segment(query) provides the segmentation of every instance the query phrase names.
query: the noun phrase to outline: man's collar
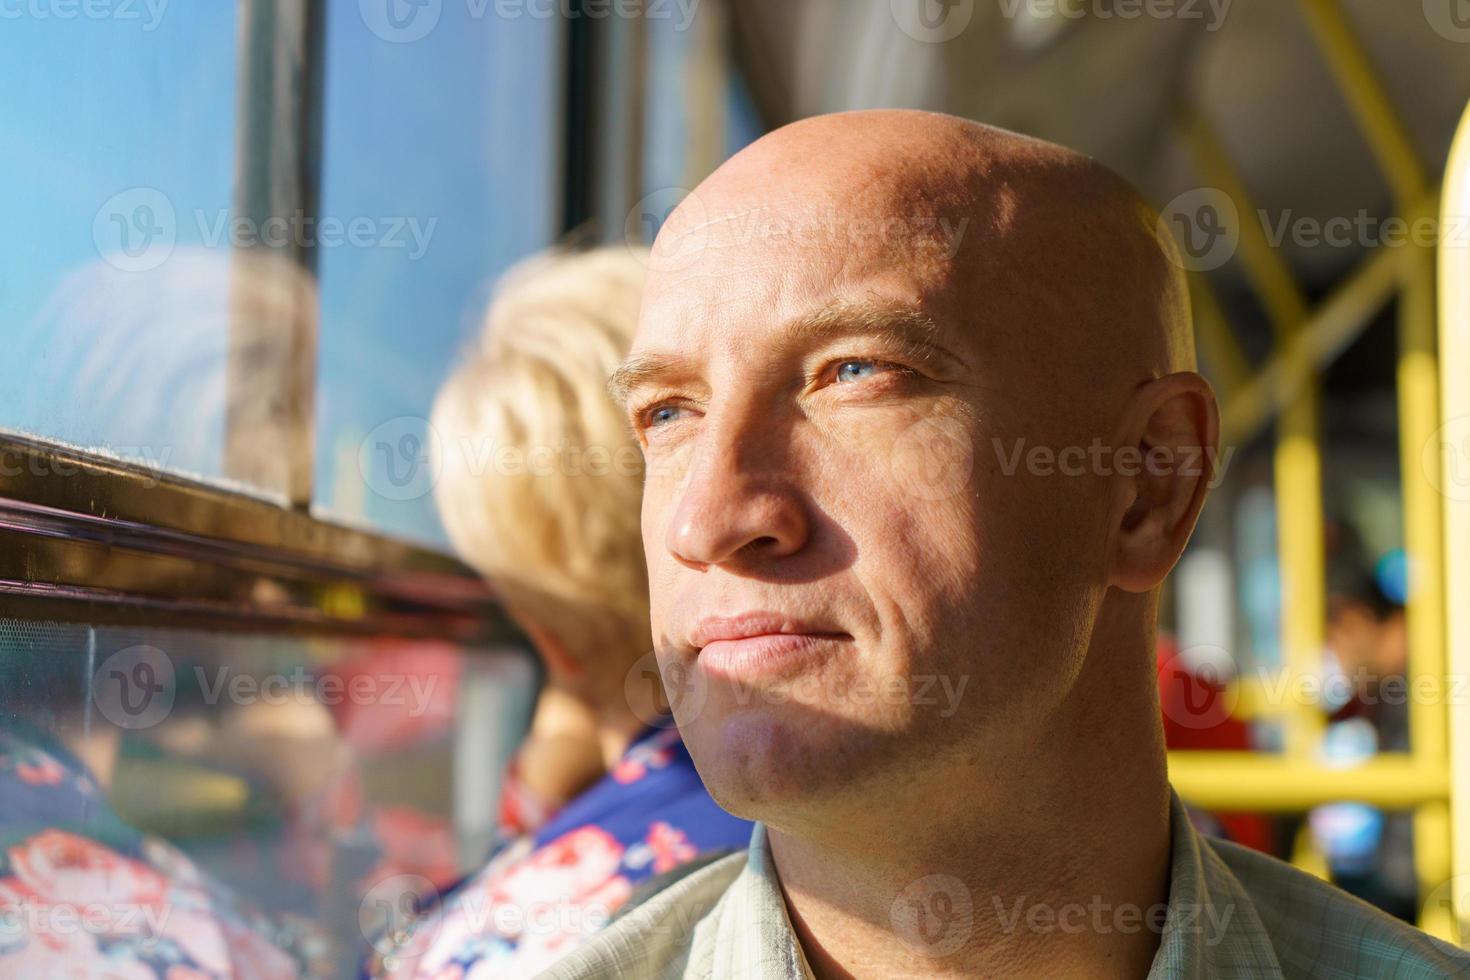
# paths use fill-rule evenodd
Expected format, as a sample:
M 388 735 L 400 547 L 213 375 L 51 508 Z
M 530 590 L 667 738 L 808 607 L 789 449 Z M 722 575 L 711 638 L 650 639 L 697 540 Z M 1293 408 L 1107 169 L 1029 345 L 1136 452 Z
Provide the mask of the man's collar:
M 719 919 L 713 977 L 780 977 L 784 980 L 811 980 L 812 974 L 790 921 L 771 853 L 767 832 L 763 824 L 756 823 L 753 829 L 747 862 L 716 911 Z
M 1147 980 L 1208 980 L 1219 977 L 1250 977 L 1262 980 L 1282 980 L 1282 973 L 1269 936 L 1244 888 L 1218 855 L 1194 829 L 1183 803 L 1171 792 L 1171 862 L 1169 902 L 1160 943 Z M 717 962 L 716 976 L 777 976 L 800 980 L 812 976 L 788 916 L 764 825 L 755 824 L 746 865 L 721 904 Z M 752 973 L 743 969 L 758 964 L 766 972 Z
M 1269 936 L 1243 886 L 1207 842 L 1195 831 L 1183 802 L 1171 790 L 1171 865 L 1168 909 L 1160 944 L 1147 980 L 1207 980 L 1218 977 L 1247 976 L 1264 980 L 1282 980 L 1282 973 Z

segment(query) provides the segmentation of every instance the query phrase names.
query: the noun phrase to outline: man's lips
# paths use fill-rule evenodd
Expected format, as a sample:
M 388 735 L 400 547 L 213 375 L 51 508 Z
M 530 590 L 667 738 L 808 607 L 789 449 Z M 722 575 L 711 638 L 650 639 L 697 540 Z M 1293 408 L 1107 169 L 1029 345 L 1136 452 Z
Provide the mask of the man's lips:
M 785 635 L 836 638 L 849 635 L 808 621 L 772 612 L 756 611 L 730 616 L 705 618 L 695 625 L 689 636 L 690 645 L 699 651 L 715 642 L 744 640 L 758 637 Z
M 732 679 L 746 679 L 761 675 L 787 672 L 800 666 L 815 651 L 834 642 L 851 639 L 849 634 L 807 621 L 770 612 L 752 612 L 728 617 L 710 617 L 699 622 L 690 633 L 690 645 L 697 649 L 698 663 L 712 674 Z

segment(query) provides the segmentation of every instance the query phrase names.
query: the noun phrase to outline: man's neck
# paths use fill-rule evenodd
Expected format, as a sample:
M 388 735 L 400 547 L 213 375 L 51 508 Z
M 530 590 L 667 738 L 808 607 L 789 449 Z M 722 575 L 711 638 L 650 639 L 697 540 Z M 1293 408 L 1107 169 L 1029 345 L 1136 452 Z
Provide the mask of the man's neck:
M 915 787 L 839 822 L 844 832 L 817 840 L 769 829 L 772 851 L 793 926 L 816 977 L 983 976 L 1145 977 L 1157 949 L 1170 868 L 1169 798 L 1162 738 L 1149 711 L 1158 709 L 1146 689 L 1124 701 L 1095 699 L 1099 709 L 1075 713 L 1065 732 L 1052 730 L 1009 770 L 979 767 L 946 773 L 922 791 Z

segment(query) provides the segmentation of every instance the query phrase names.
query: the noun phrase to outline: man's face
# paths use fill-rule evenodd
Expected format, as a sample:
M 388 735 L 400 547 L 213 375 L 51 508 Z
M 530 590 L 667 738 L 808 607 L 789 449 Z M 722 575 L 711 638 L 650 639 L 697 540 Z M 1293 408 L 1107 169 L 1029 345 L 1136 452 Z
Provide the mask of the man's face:
M 1095 604 L 1101 506 L 1087 476 L 1068 480 L 1030 472 L 1026 454 L 1035 444 L 1056 444 L 1066 429 L 1036 363 L 1015 363 L 1015 305 L 977 299 L 988 275 L 966 268 L 985 247 L 962 219 L 897 213 L 889 202 L 874 202 L 879 221 L 862 224 L 827 205 L 736 206 L 692 222 L 694 245 L 660 243 L 671 268 L 654 267 L 634 350 L 619 382 L 649 466 L 642 513 L 655 645 L 678 723 L 712 795 L 731 811 L 771 822 L 838 795 L 872 805 L 874 787 L 909 785 L 975 764 L 990 749 L 1012 759 L 1058 704 L 1080 663 L 1079 623 Z

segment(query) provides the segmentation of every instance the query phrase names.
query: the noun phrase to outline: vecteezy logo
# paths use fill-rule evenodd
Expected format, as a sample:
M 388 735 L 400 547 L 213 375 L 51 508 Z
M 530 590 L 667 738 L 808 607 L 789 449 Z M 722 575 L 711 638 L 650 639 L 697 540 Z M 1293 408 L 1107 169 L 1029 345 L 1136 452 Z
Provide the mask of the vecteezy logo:
M 360 472 L 365 482 L 375 493 L 390 500 L 403 501 L 419 498 L 430 492 L 437 481 L 442 466 L 437 432 L 425 419 L 412 416 L 402 416 L 379 425 L 360 444 L 358 458 Z
M 910 426 L 895 439 L 890 455 L 890 471 L 904 491 L 917 499 L 935 501 L 948 499 L 965 490 L 973 473 L 974 457 L 973 442 L 967 428 L 960 420 L 946 417 L 925 417 Z
M 668 728 L 692 723 L 702 711 L 708 696 L 708 685 L 704 673 L 693 664 L 671 653 L 661 665 L 654 651 L 650 651 L 638 659 L 625 675 L 625 697 L 630 708 L 646 725 Z
M 969 889 L 958 878 L 943 874 L 933 874 L 912 882 L 895 899 L 890 908 L 890 920 L 896 932 L 906 944 L 928 956 L 943 957 L 958 951 L 970 936 L 973 928 L 973 903 Z
M 363 22 L 374 35 L 393 43 L 408 43 L 419 40 L 431 32 L 437 25 L 442 12 L 442 0 L 359 0 L 358 5 Z
M 958 37 L 970 24 L 974 16 L 975 0 L 890 0 L 892 14 L 896 23 L 903 32 L 918 41 L 929 43 L 942 43 Z
M 1214 188 L 1197 188 L 1174 197 L 1160 213 L 1158 221 L 1160 236 L 1172 236 L 1178 247 L 1178 263 L 1187 271 L 1209 271 L 1223 266 L 1234 254 L 1239 242 L 1240 228 L 1239 214 L 1234 202 L 1226 193 Z
M 164 651 L 148 645 L 135 645 L 120 650 L 108 657 L 94 673 L 92 681 L 92 698 L 99 711 L 109 721 L 125 730 L 140 730 L 150 728 L 166 718 L 173 706 L 176 694 L 176 679 L 172 661 Z
M 660 273 L 681 271 L 697 262 L 709 244 L 710 230 L 707 214 L 699 197 L 683 188 L 673 187 L 657 190 L 640 200 L 629 213 L 625 221 L 624 236 L 629 247 L 639 248 L 646 243 L 653 243 L 647 259 L 648 267 Z M 669 221 L 676 210 L 680 212 L 679 221 L 670 227 Z
M 127 272 L 149 271 L 163 264 L 173 252 L 177 237 L 177 226 L 175 210 L 169 198 L 156 188 L 138 187 L 118 193 L 103 204 L 94 218 L 93 239 L 98 252 L 109 265 Z
M 1428 439 L 1421 450 L 1421 469 L 1435 490 L 1448 499 L 1458 502 L 1470 502 L 1470 416 L 1460 416 L 1447 422 Z
M 1470 43 L 1470 0 L 1422 0 L 1422 7 L 1425 18 L 1435 32 L 1448 40 L 1459 43 Z
M 439 894 L 433 883 L 423 876 L 412 874 L 397 874 L 378 881 L 365 893 L 359 905 L 358 920 L 361 933 L 380 954 L 403 961 L 423 954 L 428 950 L 440 919 L 436 916 L 426 920 L 425 912 L 437 902 Z
M 1183 728 L 1194 730 L 1215 729 L 1235 716 L 1239 698 L 1239 687 L 1234 683 L 1236 671 L 1234 659 L 1223 647 L 1196 645 L 1180 651 L 1165 662 L 1158 672 L 1162 710 L 1168 720 Z

